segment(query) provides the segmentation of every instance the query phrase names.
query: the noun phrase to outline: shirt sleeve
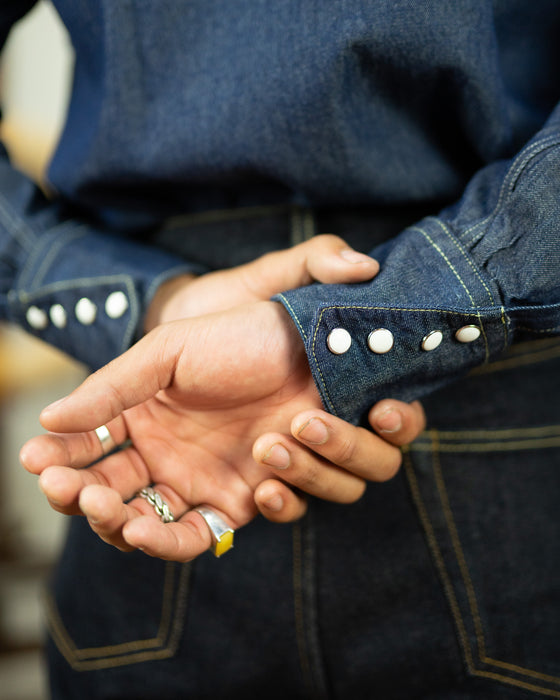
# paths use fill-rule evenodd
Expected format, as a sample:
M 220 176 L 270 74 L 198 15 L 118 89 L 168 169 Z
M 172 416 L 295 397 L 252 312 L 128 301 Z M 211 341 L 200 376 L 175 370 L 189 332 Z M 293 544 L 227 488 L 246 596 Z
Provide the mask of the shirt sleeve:
M 498 356 L 511 343 L 560 333 L 560 105 L 543 128 L 513 160 L 494 163 L 479 171 L 471 181 L 459 202 L 436 217 L 426 218 L 371 253 L 381 262 L 381 272 L 372 282 L 355 285 L 316 285 L 286 292 L 276 298 L 283 303 L 296 324 L 304 342 L 313 375 L 327 410 L 353 422 L 364 422 L 367 410 L 379 399 L 389 397 L 410 401 L 424 396 Z
M 168 278 L 186 272 L 201 273 L 200 266 L 187 264 L 180 258 L 154 247 L 129 240 L 89 222 L 66 216 L 60 203 L 48 200 L 34 184 L 11 167 L 5 151 L 0 149 L 0 316 L 68 353 L 91 368 L 98 368 L 129 347 L 140 334 L 145 312 L 158 286 Z

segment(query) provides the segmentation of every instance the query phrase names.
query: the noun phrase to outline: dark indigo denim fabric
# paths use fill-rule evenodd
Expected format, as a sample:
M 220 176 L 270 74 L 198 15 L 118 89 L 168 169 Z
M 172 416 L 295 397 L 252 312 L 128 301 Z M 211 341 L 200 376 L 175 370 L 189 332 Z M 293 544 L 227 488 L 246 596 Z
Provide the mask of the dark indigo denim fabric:
M 351 507 L 312 501 L 308 517 L 294 526 L 274 526 L 259 519 L 238 533 L 234 552 L 217 562 L 206 554 L 192 565 L 171 564 L 113 550 L 96 539 L 81 520 L 75 519 L 47 601 L 51 681 L 55 700 L 261 697 L 453 700 L 560 697 L 559 590 L 560 343 L 559 128 L 560 3 L 555 0 L 374 0 L 291 0 L 277 4 L 262 0 L 54 0 L 77 52 L 68 120 L 47 175 L 56 197 L 48 200 L 3 158 L 0 163 L 0 313 L 95 368 L 123 350 L 138 334 L 144 312 L 158 283 L 181 270 L 199 272 L 238 264 L 264 252 L 295 244 L 316 233 L 333 231 L 380 258 L 382 273 L 370 284 L 317 286 L 286 292 L 281 298 L 300 329 L 314 375 L 328 410 L 359 423 L 372 402 L 384 396 L 424 400 L 429 428 L 405 453 L 404 469 L 390 483 L 370 486 L 363 500 Z M 33 3 L 9 0 L 0 7 L 0 39 Z M 383 326 L 394 332 L 395 348 L 383 356 L 366 347 L 369 332 Z M 345 327 L 353 338 L 349 352 L 335 356 L 326 349 L 326 337 L 333 327 Z M 103 312 L 105 299 L 115 290 L 126 294 L 128 309 L 116 319 Z M 93 323 L 81 324 L 72 309 L 85 296 L 99 308 Z M 455 341 L 456 329 L 476 324 L 481 338 L 466 345 Z M 445 339 L 435 351 L 421 351 L 423 336 L 440 329 Z M 58 303 L 68 310 L 68 323 L 62 328 L 49 320 L 49 310 Z M 45 312 L 46 325 L 36 329 L 27 324 L 30 306 Z

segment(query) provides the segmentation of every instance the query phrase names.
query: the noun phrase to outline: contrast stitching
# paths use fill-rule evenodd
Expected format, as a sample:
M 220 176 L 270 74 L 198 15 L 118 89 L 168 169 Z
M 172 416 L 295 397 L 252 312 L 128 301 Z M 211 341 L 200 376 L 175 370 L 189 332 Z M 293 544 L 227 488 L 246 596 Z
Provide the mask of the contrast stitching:
M 120 644 L 80 649 L 75 646 L 69 633 L 58 613 L 56 604 L 50 593 L 46 597 L 46 609 L 47 621 L 58 649 L 74 670 L 94 670 L 110 668 L 152 660 L 168 658 L 174 654 L 184 625 L 185 595 L 188 588 L 190 565 L 182 565 L 178 585 L 175 586 L 173 572 L 175 564 L 168 561 L 166 564 L 160 626 L 156 637 L 144 640 L 136 640 Z M 174 598 L 174 604 L 171 603 L 175 587 L 177 588 Z
M 459 242 L 451 233 L 446 225 L 438 218 L 433 218 L 436 222 L 455 245 L 467 262 L 475 274 L 486 291 L 493 306 L 495 301 L 491 291 L 483 279 L 474 263 L 467 254 L 463 246 Z
M 493 680 L 551 697 L 560 697 L 560 692 L 544 688 L 493 672 L 479 669 L 474 666 L 472 655 L 464 623 L 447 569 L 422 497 L 408 450 L 404 450 L 404 459 L 403 464 L 413 499 L 439 574 L 455 623 L 460 644 L 463 650 L 467 669 L 472 675 Z
M 469 298 L 473 307 L 475 307 L 475 301 L 461 277 L 451 262 L 446 255 L 442 250 L 424 230 L 418 227 L 411 227 L 411 229 L 420 233 L 425 237 L 428 241 L 438 252 L 443 258 L 449 267 L 455 275 Z
M 476 439 L 476 440 L 504 438 L 505 439 L 513 437 L 539 437 L 560 434 L 560 425 L 553 424 L 553 425 L 540 426 L 528 428 L 510 428 L 446 431 L 438 431 L 438 444 L 441 446 L 445 440 L 464 439 Z M 431 441 L 431 433 L 425 431 L 418 439 L 424 438 Z M 414 449 L 416 442 L 410 444 L 411 449 Z
M 306 643 L 304 618 L 303 591 L 303 567 L 302 544 L 302 535 L 300 522 L 295 522 L 292 529 L 293 547 L 293 578 L 294 600 L 295 629 L 298 653 L 303 677 L 309 691 L 313 689 L 313 684 L 311 681 L 311 666 Z
M 47 254 L 43 259 L 31 283 L 32 288 L 38 286 L 55 258 L 59 255 L 61 249 L 67 244 L 73 240 L 81 238 L 85 236 L 85 227 L 81 226 L 78 230 L 74 227 L 67 231 L 62 233 L 52 244 Z M 29 275 L 31 270 L 25 270 L 22 274 L 22 279 L 21 286 L 25 283 L 25 276 Z M 36 258 L 42 254 L 42 246 L 37 252 Z
M 483 226 L 493 218 L 494 218 L 501 206 L 505 198 L 510 192 L 510 182 L 518 177 L 517 176 L 533 156 L 546 149 L 549 145 L 552 146 L 557 142 L 557 136 L 551 136 L 535 143 L 526 150 L 521 152 L 513 162 L 505 176 L 498 198 L 497 202 L 492 212 L 483 219 L 465 230 L 461 236 L 465 237 L 473 231 Z
M 409 311 L 416 312 L 425 312 L 452 315 L 453 316 L 474 317 L 480 320 L 480 311 L 476 312 L 466 312 L 441 309 L 419 308 L 407 308 L 393 307 L 338 305 L 334 306 L 324 307 L 320 312 L 316 325 L 311 346 L 311 352 L 316 370 L 318 374 L 318 379 L 323 389 L 323 393 L 331 411 L 336 415 L 338 415 L 331 398 L 320 366 L 316 351 L 317 343 L 317 338 L 323 316 L 326 312 L 339 309 L 352 310 L 387 311 L 396 312 L 394 311 L 405 312 Z M 488 347 L 486 341 L 486 336 L 484 333 L 485 345 L 485 357 L 488 357 Z M 278 296 L 284 299 L 283 295 Z M 289 305 L 286 299 L 286 303 Z
M 542 350 L 535 350 L 534 352 L 494 362 L 484 366 L 479 367 L 472 371 L 471 375 L 483 374 L 504 371 L 513 368 L 537 363 L 552 359 L 560 355 L 560 346 Z
M 282 299 L 285 304 L 291 312 L 294 319 L 301 333 L 307 342 L 307 334 L 305 330 L 300 322 L 298 317 L 295 311 L 288 300 L 282 293 L 281 293 L 277 296 Z
M 7 232 L 11 237 L 19 242 L 23 243 L 28 250 L 32 250 L 36 243 L 37 239 L 35 234 L 25 221 L 15 215 L 11 207 L 4 196 L 0 195 L 0 219 L 2 219 Z
M 481 662 L 548 682 L 555 683 L 560 683 L 560 678 L 541 673 L 530 669 L 491 658 L 486 655 L 486 650 L 482 623 L 474 589 L 453 515 L 452 508 L 448 496 L 439 459 L 439 448 L 437 431 L 433 431 L 433 470 L 444 514 L 461 574 L 466 590 L 472 617 L 474 622 L 478 648 L 478 654 Z

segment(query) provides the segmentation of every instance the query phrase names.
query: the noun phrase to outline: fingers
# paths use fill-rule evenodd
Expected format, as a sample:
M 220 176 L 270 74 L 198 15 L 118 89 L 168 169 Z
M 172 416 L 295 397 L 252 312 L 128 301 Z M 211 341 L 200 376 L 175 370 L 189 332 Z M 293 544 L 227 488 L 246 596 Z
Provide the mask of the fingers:
M 179 322 L 158 326 L 124 353 L 87 378 L 80 386 L 67 396 L 48 406 L 41 412 L 40 419 L 43 426 L 52 432 L 67 433 L 82 431 L 90 431 L 116 418 L 124 411 L 156 395 L 158 391 L 169 386 L 173 379 L 177 358 L 183 349 L 184 342 L 183 325 Z
M 91 529 L 104 541 L 124 551 L 139 549 L 151 556 L 167 560 L 183 562 L 190 561 L 208 550 L 212 543 L 210 531 L 205 521 L 199 513 L 190 509 L 174 522 L 164 523 L 150 504 L 143 499 L 136 498 L 128 504 L 123 503 L 118 493 L 112 489 L 98 485 L 85 488 L 80 495 L 80 506 L 87 518 Z M 159 485 L 156 490 L 167 502 L 170 493 Z M 212 508 L 228 524 L 233 527 L 231 519 L 223 512 Z M 169 500 L 169 504 L 173 509 L 173 501 Z M 184 505 L 181 510 L 186 510 Z
M 314 280 L 324 283 L 349 283 L 365 281 L 373 278 L 379 270 L 379 263 L 369 256 L 360 253 L 349 247 L 343 239 L 330 234 L 322 234 L 290 249 L 279 251 L 265 255 L 242 268 L 246 286 L 250 289 L 258 290 L 258 298 L 267 298 L 280 291 L 292 289 L 309 284 Z
M 422 405 L 418 400 L 408 404 L 397 400 L 387 399 L 379 402 L 370 409 L 368 419 L 372 428 L 387 441 L 394 445 L 402 446 L 411 443 L 426 427 L 426 417 Z
M 22 466 L 31 473 L 38 475 L 46 468 L 52 465 L 64 465 L 75 468 L 82 468 L 100 459 L 104 454 L 103 446 L 95 430 L 81 433 L 59 434 L 42 434 L 31 439 L 21 448 L 19 456 Z M 127 438 L 127 429 L 121 418 L 111 422 L 106 426 L 114 443 L 120 446 Z
M 288 484 L 314 496 L 337 502 L 350 503 L 361 498 L 367 481 L 383 481 L 393 477 L 401 465 L 401 453 L 399 447 L 413 440 L 425 427 L 426 421 L 423 409 L 419 402 L 408 404 L 393 400 L 383 400 L 372 408 L 369 415 L 370 422 L 377 435 L 365 429 L 354 426 L 325 412 L 314 410 L 300 413 L 292 420 L 291 437 L 273 433 L 261 436 L 254 444 L 253 453 L 255 460 L 276 470 L 279 478 L 265 481 L 255 490 L 255 502 L 259 510 L 267 519 L 277 522 L 289 522 L 302 516 L 306 509 L 305 499 L 291 490 Z
M 257 486 L 255 490 L 254 497 L 255 502 L 260 513 L 270 521 L 281 523 L 290 522 L 297 520 L 305 514 L 307 510 L 307 500 L 302 496 L 298 494 L 281 481 L 273 479 L 268 479 Z

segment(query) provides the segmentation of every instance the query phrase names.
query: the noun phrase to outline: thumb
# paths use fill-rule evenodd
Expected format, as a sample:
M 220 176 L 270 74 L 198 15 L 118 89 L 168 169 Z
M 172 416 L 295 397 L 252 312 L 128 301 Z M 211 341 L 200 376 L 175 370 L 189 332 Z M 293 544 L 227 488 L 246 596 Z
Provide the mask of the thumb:
M 329 234 L 322 234 L 292 248 L 267 254 L 248 264 L 245 269 L 247 286 L 258 289 L 261 295 L 269 294 L 271 296 L 279 291 L 294 289 L 317 281 L 323 283 L 352 283 L 370 280 L 379 272 L 379 263 L 371 257 L 352 249 L 341 237 Z
M 67 396 L 46 407 L 40 414 L 40 420 L 43 427 L 51 432 L 78 432 L 91 430 L 108 422 L 126 410 L 152 397 L 160 390 L 169 387 L 173 381 L 176 363 L 180 352 L 185 351 L 181 338 L 185 336 L 179 332 L 185 323 L 178 322 L 158 327 L 145 336 L 127 351 L 87 378 L 80 386 Z

